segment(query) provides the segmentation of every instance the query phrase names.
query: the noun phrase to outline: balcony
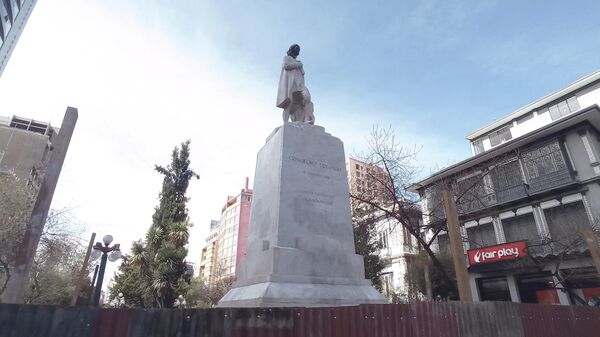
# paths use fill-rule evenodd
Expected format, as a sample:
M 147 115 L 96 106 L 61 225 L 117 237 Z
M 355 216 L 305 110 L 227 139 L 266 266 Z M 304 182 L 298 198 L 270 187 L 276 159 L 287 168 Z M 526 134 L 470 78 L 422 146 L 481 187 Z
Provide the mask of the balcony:
M 494 166 L 484 174 L 480 174 L 457 183 L 455 192 L 458 196 L 457 207 L 459 214 L 469 214 L 492 206 L 509 202 L 554 189 L 576 181 L 566 162 L 558 142 L 556 140 L 523 151 L 520 156 Z

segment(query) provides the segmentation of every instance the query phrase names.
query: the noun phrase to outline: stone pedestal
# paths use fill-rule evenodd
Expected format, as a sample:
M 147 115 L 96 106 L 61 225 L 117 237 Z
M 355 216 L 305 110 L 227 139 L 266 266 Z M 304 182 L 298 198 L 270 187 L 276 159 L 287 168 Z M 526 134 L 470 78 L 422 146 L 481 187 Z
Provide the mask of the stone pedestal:
M 247 255 L 240 265 L 235 284 L 219 303 L 219 307 L 331 306 L 373 303 L 386 303 L 384 297 L 371 286 L 370 280 L 365 279 L 362 256 L 355 254 L 349 199 L 349 192 L 343 144 L 340 140 L 326 133 L 322 127 L 305 124 L 290 123 L 276 129 L 268 138 L 265 145 L 258 154 L 249 231 Z

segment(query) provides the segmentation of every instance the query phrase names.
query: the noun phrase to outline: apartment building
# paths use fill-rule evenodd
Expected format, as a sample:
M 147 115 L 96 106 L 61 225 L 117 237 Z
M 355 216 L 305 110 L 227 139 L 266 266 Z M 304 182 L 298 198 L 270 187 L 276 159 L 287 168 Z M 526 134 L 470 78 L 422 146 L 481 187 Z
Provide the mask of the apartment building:
M 405 229 L 400 223 L 391 219 L 381 219 L 375 225 L 377 243 L 380 248 L 379 255 L 385 266 L 382 272 L 381 283 L 383 293 L 391 300 L 394 296 L 407 296 L 411 290 L 406 276 L 410 269 L 411 260 L 417 252 L 417 242 Z M 383 189 L 388 176 L 384 169 L 376 165 L 366 163 L 357 159 L 349 158 L 347 165 L 349 188 L 351 195 L 365 196 L 369 200 L 383 200 L 386 193 Z
M 217 279 L 234 276 L 238 265 L 246 257 L 248 231 L 253 190 L 249 188 L 249 179 L 246 177 L 244 185 L 239 194 L 235 196 L 228 196 L 226 202 L 221 211 L 221 215 L 220 220 L 211 222 L 211 231 L 202 252 L 200 271 L 202 279 L 211 282 Z
M 559 304 L 583 304 L 600 293 L 600 279 L 582 237 L 582 231 L 591 228 L 598 233 L 600 208 L 600 72 L 596 72 L 564 88 L 538 100 L 466 136 L 474 156 L 450 166 L 414 184 L 410 189 L 419 193 L 422 201 L 424 222 L 445 225 L 445 217 L 440 194 L 442 187 L 448 185 L 453 193 L 459 215 L 472 293 L 476 301 L 504 301 Z M 449 243 L 448 234 L 442 231 L 437 238 L 440 254 L 448 250 Z
M 216 264 L 217 252 L 217 242 L 219 222 L 218 220 L 211 220 L 209 236 L 205 240 L 205 244 L 202 250 L 201 255 L 201 260 L 199 270 L 199 276 L 201 281 L 205 284 L 210 284 L 214 282 L 214 278 L 215 274 L 214 269 Z

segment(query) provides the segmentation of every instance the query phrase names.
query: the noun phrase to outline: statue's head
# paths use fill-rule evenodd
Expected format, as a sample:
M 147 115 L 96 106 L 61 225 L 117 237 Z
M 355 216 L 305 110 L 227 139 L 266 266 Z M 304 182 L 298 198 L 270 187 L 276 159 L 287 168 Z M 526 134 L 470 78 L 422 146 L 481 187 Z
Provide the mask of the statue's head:
M 298 44 L 294 44 L 290 46 L 287 52 L 287 55 L 295 58 L 299 55 L 300 51 L 300 47 Z

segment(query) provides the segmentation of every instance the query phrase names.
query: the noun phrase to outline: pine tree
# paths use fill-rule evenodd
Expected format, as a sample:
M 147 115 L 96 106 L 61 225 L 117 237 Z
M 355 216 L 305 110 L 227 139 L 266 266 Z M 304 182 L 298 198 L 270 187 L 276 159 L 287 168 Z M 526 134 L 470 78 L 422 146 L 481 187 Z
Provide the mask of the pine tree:
M 179 295 L 184 295 L 187 290 L 187 285 L 184 281 L 184 275 L 186 268 L 187 245 L 189 237 L 188 229 L 190 225 L 188 216 L 186 192 L 191 179 L 200 177 L 190 168 L 189 151 L 189 139 L 173 150 L 171 163 L 167 168 L 156 165 L 155 170 L 164 176 L 161 192 L 159 196 L 160 203 L 155 209 L 152 219 L 152 224 L 146 235 L 145 242 L 136 242 L 132 249 L 132 254 L 124 260 L 120 269 L 120 273 L 115 279 L 115 284 L 111 290 L 111 298 L 120 292 L 124 294 L 126 303 L 147 307 L 152 306 L 163 308 L 171 308 Z M 153 303 L 147 303 L 150 298 Z

